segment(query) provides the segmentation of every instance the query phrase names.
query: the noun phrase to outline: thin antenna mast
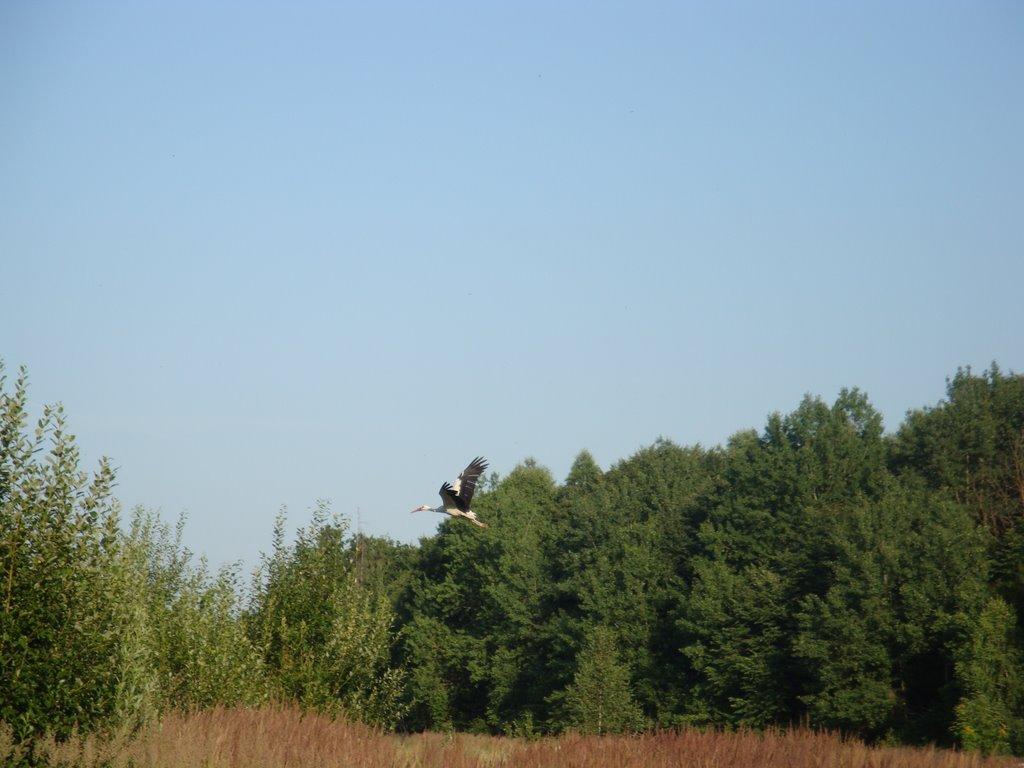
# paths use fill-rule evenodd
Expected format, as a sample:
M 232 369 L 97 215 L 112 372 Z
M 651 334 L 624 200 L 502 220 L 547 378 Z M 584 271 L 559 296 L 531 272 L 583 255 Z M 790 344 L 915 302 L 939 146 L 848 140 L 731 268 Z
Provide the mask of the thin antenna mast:
M 361 507 L 357 506 L 356 519 L 357 526 L 356 537 L 356 558 L 355 569 L 356 580 L 358 584 L 362 584 L 364 580 L 364 541 L 362 533 L 361 520 Z

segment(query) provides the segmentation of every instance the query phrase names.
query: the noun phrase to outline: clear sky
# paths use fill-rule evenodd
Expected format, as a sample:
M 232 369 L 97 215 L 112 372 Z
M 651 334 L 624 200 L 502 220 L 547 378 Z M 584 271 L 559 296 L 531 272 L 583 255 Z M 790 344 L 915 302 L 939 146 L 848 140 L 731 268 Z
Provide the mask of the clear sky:
M 33 402 L 63 400 L 88 461 L 114 457 L 122 502 L 189 514 L 187 544 L 217 561 L 253 560 L 269 545 L 272 518 L 283 503 L 299 523 L 318 497 L 349 515 L 360 509 L 364 530 L 410 541 L 435 529 L 438 517 L 408 514 L 478 453 L 503 474 L 531 455 L 562 479 L 577 451 L 587 447 L 605 468 L 660 436 L 710 446 L 795 406 L 806 391 L 831 399 L 842 386 L 861 386 L 895 429 L 907 409 L 937 402 L 957 365 L 1024 367 L 1024 5 L 1018 2 L 744 3 L 50 3 L 0 3 L 0 358 L 30 368 Z

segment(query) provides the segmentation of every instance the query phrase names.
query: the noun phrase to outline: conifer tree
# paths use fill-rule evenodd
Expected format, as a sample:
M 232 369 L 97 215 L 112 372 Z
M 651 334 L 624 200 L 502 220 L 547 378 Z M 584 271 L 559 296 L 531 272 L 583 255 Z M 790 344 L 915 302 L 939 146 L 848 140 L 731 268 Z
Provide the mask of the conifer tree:
M 614 632 L 605 627 L 598 626 L 592 630 L 585 646 L 578 657 L 578 666 L 573 681 L 564 694 L 567 721 L 570 726 L 583 733 L 619 733 L 639 730 L 644 727 L 644 717 L 631 692 L 629 670 L 619 659 Z

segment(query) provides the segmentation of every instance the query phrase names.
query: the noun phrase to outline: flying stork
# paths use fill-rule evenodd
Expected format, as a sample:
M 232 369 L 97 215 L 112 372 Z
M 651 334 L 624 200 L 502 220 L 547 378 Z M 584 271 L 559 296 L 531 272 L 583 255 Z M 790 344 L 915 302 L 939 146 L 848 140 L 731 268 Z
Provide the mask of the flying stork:
M 443 504 L 435 508 L 425 504 L 413 509 L 413 513 L 425 511 L 447 514 L 453 517 L 462 517 L 467 519 L 476 526 L 483 528 L 488 527 L 486 523 L 480 521 L 470 507 L 476 484 L 480 476 L 488 467 L 487 461 L 481 457 L 474 458 L 453 483 L 444 482 L 439 491 Z

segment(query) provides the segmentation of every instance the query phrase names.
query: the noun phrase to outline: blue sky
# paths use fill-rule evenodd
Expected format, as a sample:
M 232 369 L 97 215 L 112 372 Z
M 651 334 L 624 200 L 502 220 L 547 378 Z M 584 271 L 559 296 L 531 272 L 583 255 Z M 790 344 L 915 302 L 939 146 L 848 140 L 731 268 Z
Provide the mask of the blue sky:
M 503 474 L 530 455 L 562 477 L 582 447 L 606 467 L 662 435 L 683 443 L 715 444 L 814 393 L 831 399 L 843 385 L 863 387 L 894 429 L 907 409 L 936 402 L 957 365 L 1024 367 L 1024 7 L 1017 3 L 324 3 L 5 3 L 0 6 L 0 350 L 7 367 L 29 366 L 34 402 L 63 401 L 88 462 L 108 453 L 119 467 L 121 501 L 189 515 L 187 542 L 216 561 L 255 560 L 283 503 L 297 524 L 319 497 L 347 515 L 359 508 L 364 530 L 409 541 L 434 530 L 437 517 L 408 515 L 478 452 Z

